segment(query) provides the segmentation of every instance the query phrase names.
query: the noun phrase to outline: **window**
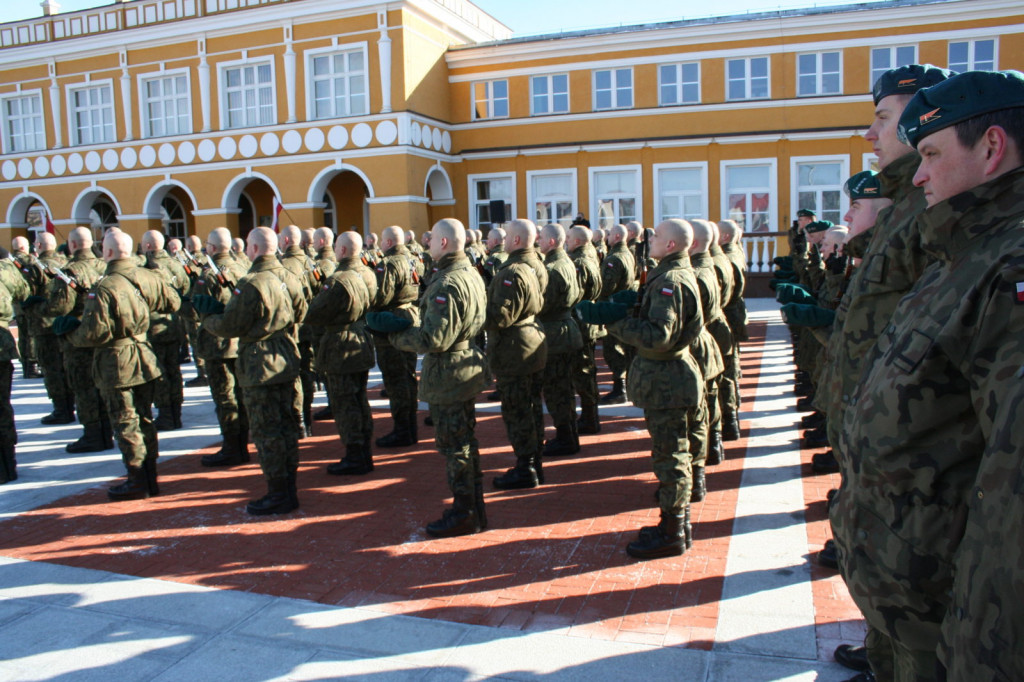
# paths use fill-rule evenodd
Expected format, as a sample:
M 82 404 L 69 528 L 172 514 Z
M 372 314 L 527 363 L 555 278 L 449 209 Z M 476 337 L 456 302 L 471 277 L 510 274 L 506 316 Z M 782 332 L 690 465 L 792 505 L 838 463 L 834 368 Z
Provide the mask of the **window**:
M 190 97 L 188 77 L 185 73 L 170 75 L 142 80 L 143 104 L 143 133 L 145 137 L 187 134 L 192 132 Z
M 168 195 L 161 201 L 161 211 L 162 231 L 164 235 L 168 240 L 173 238 L 184 239 L 187 237 L 187 223 L 185 210 L 180 201 L 172 195 Z
M 596 216 L 596 222 L 592 222 L 592 227 L 607 228 L 617 224 L 641 219 L 640 213 L 641 187 L 639 166 L 619 169 L 591 169 L 591 188 L 594 199 L 592 215 Z
M 704 164 L 696 165 L 656 165 L 654 169 L 655 173 L 655 189 L 657 205 L 657 214 L 654 220 L 659 223 L 664 220 L 674 218 L 689 219 L 706 219 L 709 215 L 707 204 L 706 169 Z
M 765 99 L 769 97 L 769 76 L 768 71 L 769 61 L 768 57 L 751 58 L 727 60 L 727 100 Z
M 798 77 L 798 96 L 807 96 L 839 94 L 841 90 L 841 62 L 840 51 L 805 54 L 799 55 L 797 59 Z
M 111 85 L 101 85 L 72 89 L 70 95 L 72 144 L 81 145 L 115 142 L 113 97 Z
M 667 64 L 659 65 L 659 105 L 664 106 L 700 103 L 699 62 Z
M 569 112 L 568 77 L 565 73 L 551 76 L 536 76 L 531 78 L 531 115 L 539 115 Z
M 530 217 L 539 225 L 556 222 L 567 228 L 571 225 L 576 213 L 576 183 L 574 170 L 561 172 L 527 172 L 530 191 L 529 199 L 533 213 Z
M 989 39 L 987 40 L 979 40 L 959 42 L 950 42 L 948 46 L 948 69 L 960 73 L 973 70 L 995 70 L 995 40 Z
M 765 163 L 747 162 L 745 163 L 723 163 L 724 200 L 723 213 L 726 218 L 736 221 L 744 232 L 773 232 L 774 196 L 774 162 Z
M 363 115 L 369 113 L 367 79 L 367 62 L 364 48 L 359 48 L 326 54 L 315 54 L 311 56 L 309 70 L 311 75 L 312 109 L 313 118 L 318 119 Z
M 633 93 L 632 70 L 628 68 L 611 70 L 600 70 L 594 72 L 594 110 L 629 108 L 633 106 Z
M 487 231 L 494 225 L 498 225 L 499 221 L 494 221 L 491 212 L 491 202 L 504 201 L 504 222 L 514 219 L 513 202 L 515 190 L 514 175 L 502 175 L 500 176 L 469 176 L 471 197 L 473 201 L 473 210 L 471 217 L 474 223 L 471 227 Z
M 112 202 L 106 197 L 98 197 L 94 202 L 89 213 L 90 226 L 95 240 L 101 243 L 108 228 L 118 225 L 118 220 L 116 208 Z
M 5 153 L 10 153 L 45 150 L 45 134 L 41 95 L 36 93 L 31 95 L 15 96 L 4 98 L 2 106 L 3 124 L 3 149 Z
M 477 120 L 497 118 L 507 118 L 509 113 L 508 80 L 503 80 L 477 82 L 472 84 L 473 92 L 473 120 Z
M 891 69 L 917 63 L 917 48 L 913 45 L 903 46 L 876 48 L 871 49 L 871 82 L 868 87 L 873 87 L 875 83 L 882 74 Z
M 844 158 L 805 158 L 793 158 L 792 176 L 795 181 L 794 191 L 796 204 L 791 211 L 795 215 L 797 210 L 806 208 L 815 212 L 819 219 L 839 224 L 845 212 L 846 197 L 842 190 L 843 184 L 850 174 L 848 170 L 848 160 Z
M 273 125 L 276 121 L 275 108 L 275 95 L 272 64 L 268 63 L 227 67 L 223 69 L 222 76 L 224 109 L 227 117 L 221 122 L 224 128 L 238 128 L 262 125 Z
M 323 225 L 332 229 L 337 234 L 339 233 L 336 221 L 336 209 L 332 195 L 325 191 L 321 201 L 324 205 L 323 214 Z

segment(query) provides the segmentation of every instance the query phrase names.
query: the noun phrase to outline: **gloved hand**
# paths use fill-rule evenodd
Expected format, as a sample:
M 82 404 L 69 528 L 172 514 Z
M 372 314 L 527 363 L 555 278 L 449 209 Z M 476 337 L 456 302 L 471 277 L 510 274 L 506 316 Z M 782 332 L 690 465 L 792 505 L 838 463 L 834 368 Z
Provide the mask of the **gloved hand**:
M 621 303 L 613 302 L 595 302 L 585 301 L 578 304 L 576 308 L 584 322 L 598 325 L 609 324 L 624 318 L 627 316 L 630 306 Z
M 72 332 L 80 326 L 81 322 L 79 319 L 73 316 L 59 316 L 54 319 L 52 327 L 52 330 L 55 335 L 60 336 Z
M 832 273 L 837 275 L 841 275 L 845 274 L 847 263 L 847 258 L 838 254 L 833 254 L 826 259 L 826 269 Z
M 192 307 L 197 313 L 204 314 L 218 314 L 223 313 L 225 306 L 222 302 L 210 296 L 198 294 L 192 297 Z
M 773 271 L 773 278 L 781 280 L 792 280 L 796 278 L 796 275 L 794 271 L 790 269 L 777 269 Z
M 411 321 L 405 318 L 388 311 L 370 312 L 366 314 L 366 324 L 370 330 L 383 333 L 390 333 L 399 332 L 405 329 L 411 325 Z
M 817 299 L 804 288 L 798 284 L 784 283 L 778 283 L 776 290 L 776 297 L 777 301 L 783 304 L 787 304 L 792 303 L 817 305 Z
M 45 297 L 37 295 L 30 295 L 24 299 L 21 303 L 22 309 L 27 309 L 36 305 L 42 303 L 46 301 Z
M 629 289 L 625 289 L 611 295 L 610 299 L 613 303 L 625 305 L 630 307 L 635 306 L 639 298 L 639 292 Z
M 778 256 L 773 259 L 773 263 L 779 268 L 783 270 L 792 270 L 792 256 Z
M 821 327 L 831 325 L 835 317 L 835 312 L 815 305 L 789 303 L 781 307 L 782 317 L 787 324 L 810 327 Z

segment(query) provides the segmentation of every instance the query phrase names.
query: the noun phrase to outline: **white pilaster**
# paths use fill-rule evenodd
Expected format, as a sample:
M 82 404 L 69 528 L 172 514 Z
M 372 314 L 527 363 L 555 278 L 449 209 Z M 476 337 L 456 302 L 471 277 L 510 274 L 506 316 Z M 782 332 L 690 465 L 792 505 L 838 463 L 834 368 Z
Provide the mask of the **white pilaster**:
M 284 55 L 284 66 L 286 86 L 287 114 L 287 123 L 293 123 L 297 121 L 296 112 L 296 54 L 293 48 L 293 44 L 292 27 L 289 25 L 284 27 L 284 40 L 286 48 Z
M 378 27 L 380 31 L 380 37 L 377 42 L 380 67 L 380 81 L 382 100 L 380 113 L 390 113 L 392 109 L 391 93 L 392 89 L 391 77 L 392 61 L 392 42 L 388 35 L 387 11 L 379 11 L 378 16 Z
M 125 136 L 124 141 L 133 141 L 133 108 L 132 101 L 131 82 L 128 69 L 127 54 L 123 49 L 119 54 L 121 70 L 120 85 L 124 116 L 125 118 Z
M 211 99 L 210 76 L 210 67 L 207 61 L 205 39 L 198 40 L 198 46 L 200 61 L 198 67 L 199 93 L 201 106 L 202 126 L 201 132 L 205 133 L 211 131 Z

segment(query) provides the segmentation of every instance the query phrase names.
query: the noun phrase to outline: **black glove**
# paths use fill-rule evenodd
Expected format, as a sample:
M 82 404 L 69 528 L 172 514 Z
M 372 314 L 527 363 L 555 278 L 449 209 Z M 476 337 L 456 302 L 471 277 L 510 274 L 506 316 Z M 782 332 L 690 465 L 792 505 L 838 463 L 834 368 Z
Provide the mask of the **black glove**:
M 611 302 L 628 306 L 635 306 L 639 298 L 639 292 L 629 289 L 625 289 L 611 295 L 610 300 Z
M 52 330 L 55 335 L 60 336 L 72 332 L 80 326 L 81 322 L 79 319 L 73 316 L 60 316 L 55 318 L 52 326 Z
M 628 315 L 629 306 L 620 303 L 610 302 L 596 302 L 584 301 L 576 306 L 576 310 L 580 313 L 582 320 L 590 324 L 601 325 L 609 324 L 624 318 Z
M 22 309 L 27 309 L 34 306 L 45 302 L 46 298 L 42 296 L 36 295 L 30 295 L 24 299 L 21 303 Z
M 405 329 L 411 325 L 411 321 L 405 318 L 388 311 L 370 312 L 366 314 L 366 324 L 369 329 L 374 332 L 380 332 L 385 334 L 399 332 Z
M 208 295 L 195 295 L 192 299 L 192 307 L 197 313 L 204 314 L 218 314 L 223 313 L 225 306 L 222 302 Z

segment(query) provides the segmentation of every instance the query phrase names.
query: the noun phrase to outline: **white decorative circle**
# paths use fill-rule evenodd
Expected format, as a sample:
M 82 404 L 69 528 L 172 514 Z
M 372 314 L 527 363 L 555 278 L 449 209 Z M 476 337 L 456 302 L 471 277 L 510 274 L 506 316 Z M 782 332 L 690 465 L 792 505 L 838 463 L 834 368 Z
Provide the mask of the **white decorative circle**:
M 115 170 L 117 168 L 119 161 L 119 156 L 116 150 L 108 149 L 103 153 L 102 160 L 103 165 L 106 170 L 111 171 Z
M 393 121 L 390 120 L 380 121 L 376 128 L 375 135 L 378 142 L 383 145 L 391 145 L 397 138 L 397 127 Z
M 417 123 L 413 122 L 410 127 L 410 133 L 411 141 L 413 145 L 419 145 L 421 141 L 422 137 L 422 131 L 421 126 Z
M 338 150 L 344 148 L 348 142 L 348 138 L 349 138 L 347 130 L 341 126 L 334 126 L 329 130 L 328 137 L 328 142 L 333 149 Z
M 191 164 L 194 160 L 196 156 L 196 149 L 194 144 L 188 140 L 179 145 L 177 154 L 179 161 L 185 164 Z
M 102 161 L 100 154 L 96 151 L 89 151 L 85 157 L 85 167 L 90 172 L 94 172 L 98 171 L 101 165 Z
M 33 164 L 30 158 L 22 158 L 18 163 L 18 175 L 22 178 L 27 178 L 31 176 L 33 171 Z
M 442 148 L 445 153 L 450 153 L 452 146 L 452 139 L 450 134 L 448 131 L 444 131 L 442 137 Z
M 129 169 L 134 168 L 138 160 L 138 153 L 131 147 L 126 147 L 121 151 L 120 159 L 122 166 Z
M 272 156 L 276 154 L 280 148 L 280 141 L 276 134 L 268 132 L 261 136 L 259 144 L 260 150 L 265 156 Z
M 308 150 L 314 152 L 319 151 L 323 147 L 325 139 L 324 133 L 318 128 L 311 128 L 306 132 L 305 139 L 305 144 Z
M 256 139 L 253 135 L 244 135 L 239 142 L 239 151 L 244 157 L 249 158 L 254 157 L 258 150 L 258 143 Z
M 426 147 L 430 145 L 432 134 L 432 127 L 425 125 L 422 128 L 422 138 L 421 142 L 424 147 Z
M 155 148 L 151 145 L 145 145 L 139 152 L 139 161 L 146 167 L 152 167 L 156 162 L 157 156 Z
M 36 159 L 34 166 L 36 175 L 41 176 L 46 176 L 49 172 L 50 168 L 50 164 L 49 160 L 45 157 L 40 157 Z
M 63 155 L 54 155 L 50 160 L 51 172 L 55 175 L 63 175 L 67 168 L 67 164 Z
M 442 132 L 439 128 L 434 128 L 432 135 L 432 145 L 435 150 L 440 150 L 442 141 Z
M 159 146 L 158 156 L 159 160 L 162 165 L 170 165 L 176 160 L 176 151 L 173 145 L 169 143 L 164 143 Z
M 230 137 L 225 137 L 220 140 L 218 144 L 218 153 L 222 159 L 230 159 L 235 156 L 237 149 L 237 145 L 234 139 Z
M 290 130 L 283 134 L 282 142 L 283 148 L 287 154 L 294 154 L 301 148 L 302 142 L 302 136 L 297 130 Z
M 373 136 L 372 130 L 368 124 L 364 123 L 358 123 L 353 129 L 351 136 L 352 142 L 359 147 L 366 147 L 372 142 Z
M 17 174 L 17 165 L 11 160 L 6 160 L 2 166 L 2 174 L 5 180 L 11 180 L 15 178 Z
M 79 174 L 82 170 L 84 166 L 84 161 L 82 155 L 76 152 L 70 155 L 68 159 L 68 170 L 74 175 Z
M 210 139 L 203 139 L 198 146 L 198 156 L 202 161 L 207 162 L 213 159 L 217 152 L 217 145 Z

